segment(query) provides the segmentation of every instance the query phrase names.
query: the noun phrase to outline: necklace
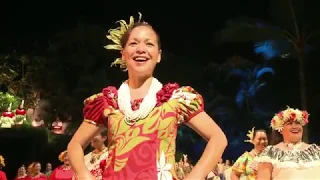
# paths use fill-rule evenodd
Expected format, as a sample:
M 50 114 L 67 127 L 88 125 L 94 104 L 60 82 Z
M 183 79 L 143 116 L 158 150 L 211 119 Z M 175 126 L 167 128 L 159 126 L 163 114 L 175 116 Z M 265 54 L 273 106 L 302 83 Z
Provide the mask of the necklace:
M 254 157 L 259 155 L 261 153 L 259 153 L 255 150 L 253 149 L 251 152 L 251 153 Z
M 300 140 L 299 142 L 295 144 L 293 143 L 287 143 L 283 142 L 284 145 L 291 150 L 296 151 L 300 150 L 302 146 L 302 142 Z
M 93 164 L 98 160 L 100 160 L 100 159 L 103 153 L 104 155 L 105 151 L 106 153 L 108 149 L 106 146 L 106 148 L 102 150 L 102 151 L 98 153 L 93 153 L 92 151 L 91 156 L 92 156 L 90 160 L 90 163 Z
M 118 90 L 118 101 L 119 109 L 123 112 L 125 117 L 124 120 L 128 125 L 133 125 L 138 121 L 147 117 L 152 110 L 153 110 L 156 105 L 157 100 L 156 97 L 157 92 L 162 88 L 162 84 L 155 78 L 153 78 L 152 81 L 150 88 L 147 94 L 144 98 L 140 105 L 140 108 L 134 111 L 132 110 L 131 103 L 130 89 L 126 81 L 123 83 Z

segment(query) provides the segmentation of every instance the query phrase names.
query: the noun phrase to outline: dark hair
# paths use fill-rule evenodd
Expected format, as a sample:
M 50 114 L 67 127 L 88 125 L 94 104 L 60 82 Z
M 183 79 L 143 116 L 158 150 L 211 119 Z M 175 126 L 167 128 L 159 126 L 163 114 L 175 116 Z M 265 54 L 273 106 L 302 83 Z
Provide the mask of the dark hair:
M 134 29 L 138 27 L 145 26 L 150 28 L 155 32 L 157 39 L 158 48 L 161 49 L 161 45 L 160 38 L 159 34 L 157 33 L 151 25 L 145 22 L 137 22 L 124 33 L 120 40 L 121 47 L 125 47 L 125 45 L 126 45 L 132 31 Z
M 259 132 L 263 132 L 263 133 L 267 134 L 265 130 L 261 129 L 256 129 L 258 130 L 254 130 L 253 135 L 253 140 L 255 138 L 257 133 Z
M 273 130 L 271 134 L 270 143 L 270 145 L 275 145 L 283 141 L 283 137 L 282 136 L 278 131 L 274 130 Z
M 102 130 L 104 131 L 101 131 L 100 135 L 103 137 L 106 137 L 107 135 L 107 130 Z

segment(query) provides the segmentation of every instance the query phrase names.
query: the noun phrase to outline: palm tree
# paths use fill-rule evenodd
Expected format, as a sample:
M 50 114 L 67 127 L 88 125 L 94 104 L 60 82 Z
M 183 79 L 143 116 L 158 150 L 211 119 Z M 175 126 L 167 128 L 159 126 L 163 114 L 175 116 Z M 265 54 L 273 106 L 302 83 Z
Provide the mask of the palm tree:
M 270 13 L 277 25 L 274 26 L 255 19 L 245 18 L 239 19 L 235 21 L 229 21 L 226 28 L 222 29 L 217 35 L 217 40 L 219 43 L 246 42 L 252 42 L 256 43 L 255 49 L 257 53 L 264 53 L 265 57 L 271 58 L 277 55 L 283 58 L 290 56 L 297 59 L 299 63 L 300 96 L 301 109 L 307 109 L 307 98 L 305 82 L 305 72 L 304 68 L 305 60 L 305 54 L 308 46 L 312 44 L 312 40 L 316 41 L 320 36 L 320 24 L 318 21 L 314 21 L 315 18 L 313 13 L 317 12 L 317 2 L 313 0 L 304 1 L 298 0 L 271 0 L 270 4 L 271 6 Z M 306 128 L 304 139 L 308 142 L 308 134 Z M 270 53 L 270 49 L 276 49 Z

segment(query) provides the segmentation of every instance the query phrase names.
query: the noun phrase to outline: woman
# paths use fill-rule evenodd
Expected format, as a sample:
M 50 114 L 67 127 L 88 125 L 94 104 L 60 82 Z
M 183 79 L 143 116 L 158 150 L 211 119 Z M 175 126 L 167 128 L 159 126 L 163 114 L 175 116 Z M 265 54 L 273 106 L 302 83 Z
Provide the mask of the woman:
M 89 153 L 84 157 L 84 161 L 86 166 L 88 169 L 97 180 L 102 180 L 102 174 L 105 167 L 104 167 L 106 163 L 108 156 L 108 149 L 105 145 L 105 141 L 107 140 L 107 132 L 108 131 L 104 130 L 99 135 L 95 136 L 91 142 L 91 146 L 95 149 L 93 151 Z
M 25 179 L 27 176 L 26 169 L 24 165 L 22 165 L 18 170 L 17 176 L 16 176 L 15 180 L 25 180 Z
M 181 158 L 180 162 L 176 163 L 178 162 L 175 163 L 176 168 L 175 166 L 177 176 L 178 178 L 176 179 L 181 180 L 183 180 L 185 178 L 185 174 L 183 170 L 183 162 Z
M 192 165 L 189 160 L 188 157 L 188 155 L 187 154 L 183 154 L 183 164 L 182 168 L 185 176 L 189 176 L 188 175 L 191 171 L 193 167 L 192 166 Z
M 33 162 L 33 163 L 29 165 L 28 170 L 28 174 L 25 179 L 26 180 L 47 180 L 47 178 L 45 174 L 41 173 L 41 164 L 38 162 Z
M 107 37 L 117 44 L 106 45 L 106 49 L 116 49 L 121 51 L 121 58 L 117 58 L 113 64 L 117 64 L 128 72 L 128 79 L 122 84 L 118 90 L 114 87 L 107 87 L 100 93 L 85 100 L 84 115 L 84 121 L 75 134 L 68 146 L 69 158 L 78 179 L 94 180 L 94 178 L 86 167 L 83 158 L 83 150 L 97 132 L 102 130 L 105 125 L 108 131 L 109 155 L 105 170 L 102 179 L 165 179 L 177 179 L 175 168 L 175 143 L 179 121 L 194 129 L 208 141 L 205 151 L 195 167 L 185 180 L 192 179 L 203 179 L 217 163 L 227 144 L 225 135 L 212 119 L 204 112 L 203 99 L 192 87 L 179 87 L 176 83 L 163 85 L 153 76 L 155 65 L 161 61 L 161 49 L 159 36 L 150 25 L 144 22 L 140 22 L 141 14 L 139 22 L 135 23 L 132 16 L 128 25 L 124 20 L 120 21 L 121 27 L 110 30 Z
M 59 157 L 58 157 L 61 162 L 63 162 L 63 165 L 61 165 L 54 169 L 54 170 L 51 174 L 49 178 L 49 180 L 72 180 L 74 173 L 69 162 L 68 157 L 68 152 L 66 151 L 64 151 L 60 153 Z
M 47 177 L 51 177 L 50 176 L 52 172 L 52 164 L 51 163 L 47 163 L 46 166 L 45 172 L 44 172 Z
M 231 167 L 231 163 L 229 159 L 228 158 L 225 162 L 225 169 L 227 169 Z
M 1 154 L 0 156 L 0 180 L 7 180 L 6 173 L 5 172 L 1 170 L 4 166 L 5 168 L 5 160 Z
M 246 152 L 239 157 L 232 167 L 231 178 L 231 180 L 239 180 L 241 176 L 245 176 L 247 180 L 255 180 L 256 178 L 256 163 L 253 159 L 258 155 L 264 150 L 268 143 L 267 135 L 265 131 L 263 130 L 254 130 L 254 128 L 252 128 L 252 129 L 247 135 L 250 139 L 245 141 L 251 143 L 255 146 L 254 147 L 250 152 Z
M 298 180 L 305 179 L 312 180 L 319 179 L 320 175 L 320 148 L 314 144 L 309 144 L 302 142 L 303 127 L 308 123 L 308 112 L 290 108 L 287 109 L 275 115 L 271 121 L 271 126 L 275 133 L 281 134 L 283 138 L 281 142 L 273 146 L 269 146 L 262 152 L 257 160 L 259 162 L 258 169 L 258 180 L 280 180 L 284 179 L 289 180 Z

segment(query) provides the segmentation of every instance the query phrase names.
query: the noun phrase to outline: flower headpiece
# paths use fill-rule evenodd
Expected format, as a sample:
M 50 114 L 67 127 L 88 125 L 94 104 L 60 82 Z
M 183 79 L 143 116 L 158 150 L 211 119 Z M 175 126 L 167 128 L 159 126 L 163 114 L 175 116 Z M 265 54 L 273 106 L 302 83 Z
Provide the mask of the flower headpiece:
M 65 151 L 61 152 L 58 157 L 58 159 L 62 162 L 64 162 L 64 156 L 66 155 L 67 151 L 66 149 Z
M 273 117 L 271 121 L 271 126 L 273 130 L 278 130 L 276 131 L 281 132 L 285 123 L 288 121 L 297 121 L 302 124 L 302 126 L 306 125 L 309 121 L 308 119 L 309 115 L 307 111 L 302 111 L 298 109 L 296 109 L 290 108 L 289 105 L 287 109 L 280 112 Z
M 121 45 L 121 39 L 128 29 L 132 28 L 135 23 L 140 22 L 142 18 L 142 14 L 139 12 L 138 11 L 139 17 L 139 18 L 137 22 L 134 21 L 134 17 L 130 15 L 130 19 L 128 24 L 125 20 L 120 20 L 115 23 L 120 23 L 120 27 L 115 28 L 108 31 L 109 35 L 105 36 L 110 40 L 113 41 L 114 44 L 110 44 L 105 46 L 106 49 L 111 50 L 117 50 L 121 51 L 123 47 Z M 119 65 L 121 69 L 127 70 L 127 67 L 125 62 L 120 58 L 116 58 L 111 64 L 111 66 L 118 65 Z
M 3 156 L 1 154 L 0 157 L 0 165 L 3 167 L 5 167 L 5 160 Z
M 253 143 L 253 139 L 254 133 L 255 129 L 254 131 L 255 127 L 253 127 L 250 131 L 249 129 L 247 136 L 249 139 L 244 141 L 245 142 Z

